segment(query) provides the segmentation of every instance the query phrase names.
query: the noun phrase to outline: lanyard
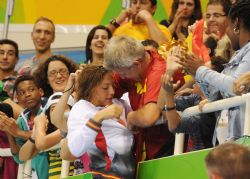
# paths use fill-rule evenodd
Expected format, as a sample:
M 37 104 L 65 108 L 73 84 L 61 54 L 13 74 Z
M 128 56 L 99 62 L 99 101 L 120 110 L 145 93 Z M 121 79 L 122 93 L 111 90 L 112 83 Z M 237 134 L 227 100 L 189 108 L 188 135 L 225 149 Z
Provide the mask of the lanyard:
M 29 114 L 32 112 L 28 109 L 25 109 L 27 110 L 23 110 L 25 111 L 21 113 L 21 115 L 28 130 L 29 132 L 30 130 L 30 128 L 28 124 L 28 120 Z M 39 111 L 38 109 L 37 115 L 40 114 L 40 111 L 43 110 L 42 106 L 40 106 Z

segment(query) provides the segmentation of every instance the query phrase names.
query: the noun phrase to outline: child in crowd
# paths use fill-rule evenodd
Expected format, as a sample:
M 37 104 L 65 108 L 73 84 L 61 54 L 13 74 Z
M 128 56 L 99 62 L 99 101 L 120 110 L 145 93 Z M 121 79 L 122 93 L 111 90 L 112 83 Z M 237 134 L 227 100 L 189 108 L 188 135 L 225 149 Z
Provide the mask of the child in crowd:
M 11 148 L 14 158 L 16 162 L 21 163 L 29 158 L 32 158 L 32 177 L 37 177 L 40 179 L 48 179 L 48 159 L 47 152 L 43 152 L 38 154 L 38 152 L 35 147 L 35 143 L 34 136 L 32 132 L 34 125 L 34 118 L 42 112 L 42 103 L 41 98 L 44 94 L 42 89 L 38 87 L 37 83 L 33 77 L 29 75 L 25 75 L 17 78 L 14 86 L 14 90 L 17 96 L 17 100 L 24 105 L 25 109 L 19 116 L 17 120 L 16 129 L 16 133 L 12 134 L 15 138 L 15 140 L 9 138 Z M 30 176 L 29 174 L 23 173 L 24 177 Z M 23 147 L 22 148 L 19 153 L 19 148 Z
M 114 87 L 113 89 L 114 82 L 112 73 L 108 71 L 101 66 L 91 65 L 86 65 L 80 74 L 77 78 L 77 94 L 78 102 L 73 107 L 70 113 L 67 125 L 68 125 L 68 132 L 67 139 L 64 140 L 62 146 L 61 155 L 63 159 L 74 160 L 78 157 L 86 156 L 84 162 L 84 167 L 89 167 L 92 172 L 96 173 L 96 172 L 107 178 L 121 177 L 126 179 L 129 178 L 133 178 L 134 174 L 134 161 L 132 153 L 133 137 L 132 133 L 127 128 L 126 116 L 131 109 L 125 103 L 124 101 L 113 99 L 114 93 Z

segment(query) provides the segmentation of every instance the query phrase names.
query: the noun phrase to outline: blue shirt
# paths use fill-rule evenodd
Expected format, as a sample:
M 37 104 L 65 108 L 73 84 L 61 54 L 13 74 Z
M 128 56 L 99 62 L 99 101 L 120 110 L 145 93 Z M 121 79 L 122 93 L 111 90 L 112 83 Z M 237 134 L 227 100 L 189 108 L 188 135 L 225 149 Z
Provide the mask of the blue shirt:
M 231 59 L 225 66 L 224 70 L 220 73 L 212 70 L 204 66 L 202 66 L 197 69 L 195 78 L 207 98 L 211 101 L 220 100 L 218 99 L 225 98 L 235 96 L 232 90 L 233 81 L 246 72 L 250 71 L 250 42 L 249 42 L 239 50 L 235 52 L 235 55 Z M 244 125 L 244 120 L 245 116 L 244 115 L 245 105 L 244 105 L 228 109 L 229 131 L 229 137 L 228 135 L 229 140 L 235 140 L 243 135 Z

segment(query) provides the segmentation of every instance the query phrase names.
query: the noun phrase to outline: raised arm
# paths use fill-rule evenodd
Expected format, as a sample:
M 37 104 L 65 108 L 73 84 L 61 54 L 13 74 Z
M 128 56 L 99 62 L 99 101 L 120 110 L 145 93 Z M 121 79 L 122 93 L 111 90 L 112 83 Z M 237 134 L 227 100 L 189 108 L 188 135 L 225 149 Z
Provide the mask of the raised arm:
M 151 39 L 155 41 L 159 44 L 165 43 L 170 41 L 172 39 L 168 39 L 168 38 L 162 31 L 159 27 L 156 22 L 153 18 L 152 14 L 151 14 L 146 10 L 142 10 L 136 15 L 140 18 L 143 19 L 147 26 L 150 34 Z M 167 34 L 168 32 L 171 37 L 171 35 L 167 28 L 166 27 Z
M 112 33 L 113 33 L 118 26 L 122 25 L 122 24 L 130 19 L 132 14 L 131 8 L 127 8 L 129 9 L 124 9 L 120 12 L 119 16 L 111 20 L 111 21 L 107 26 Z
M 170 76 L 168 74 L 164 74 L 162 77 L 162 87 L 164 88 L 165 92 L 165 105 L 164 110 L 162 113 L 167 120 L 168 122 L 168 127 L 170 131 L 174 131 L 176 129 L 180 122 L 180 117 L 176 110 L 175 106 L 174 93 L 173 87 L 173 83 Z
M 74 73 L 71 73 L 64 91 L 63 94 L 59 100 L 59 101 L 55 106 L 53 110 L 52 110 L 50 115 L 51 119 L 51 121 L 56 127 L 64 132 L 67 132 L 67 121 L 64 117 L 64 112 L 66 111 L 68 104 L 67 106 L 67 102 L 74 89 L 76 76 L 78 74 Z
M 61 138 L 60 131 L 58 130 L 55 131 L 50 134 L 46 134 L 48 122 L 47 117 L 44 115 L 46 114 L 41 113 L 40 115 L 35 117 L 34 122 L 35 120 L 35 138 L 34 138 L 36 142 L 35 143 L 37 149 L 40 150 L 44 150 L 49 148 L 52 147 L 60 142 Z
M 183 16 L 183 12 L 185 11 L 178 9 L 172 22 L 169 26 L 168 28 L 172 35 L 178 30 L 176 29 L 180 27 L 177 26 L 183 25 L 181 23 L 181 17 Z

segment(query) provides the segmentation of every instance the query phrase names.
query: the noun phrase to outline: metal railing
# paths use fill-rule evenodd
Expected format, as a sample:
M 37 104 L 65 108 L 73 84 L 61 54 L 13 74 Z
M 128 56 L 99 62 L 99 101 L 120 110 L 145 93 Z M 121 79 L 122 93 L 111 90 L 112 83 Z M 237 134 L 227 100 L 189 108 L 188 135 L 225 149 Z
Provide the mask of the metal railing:
M 6 6 L 5 19 L 4 25 L 3 28 L 3 37 L 2 37 L 3 39 L 7 38 L 8 34 L 8 32 L 10 17 L 12 16 L 14 7 L 14 0 L 7 0 Z
M 238 96 L 220 100 L 213 102 L 205 104 L 202 109 L 202 112 L 198 109 L 198 106 L 191 107 L 184 110 L 182 114 L 181 113 L 181 117 L 188 117 L 202 113 L 207 113 L 218 111 L 219 111 L 233 107 L 240 106 L 246 104 L 245 109 L 245 118 L 244 131 L 243 135 L 250 135 L 250 93 L 248 93 L 241 96 Z M 178 133 L 180 134 L 176 134 L 175 142 L 174 155 L 177 155 L 183 153 L 184 135 L 183 133 Z

